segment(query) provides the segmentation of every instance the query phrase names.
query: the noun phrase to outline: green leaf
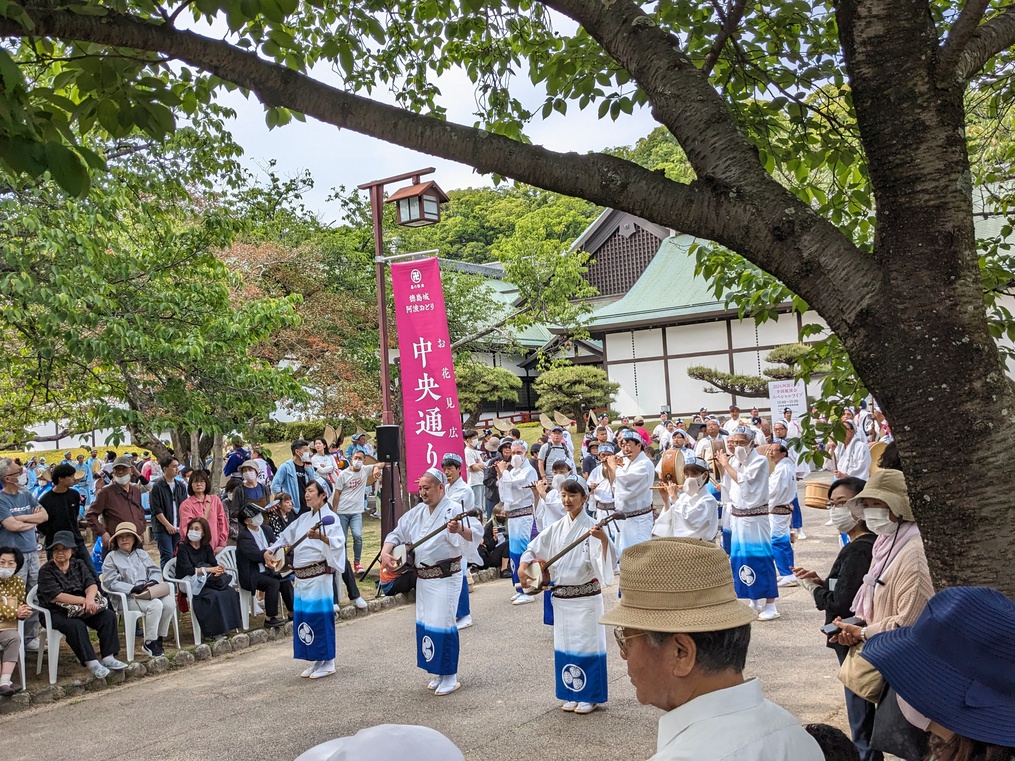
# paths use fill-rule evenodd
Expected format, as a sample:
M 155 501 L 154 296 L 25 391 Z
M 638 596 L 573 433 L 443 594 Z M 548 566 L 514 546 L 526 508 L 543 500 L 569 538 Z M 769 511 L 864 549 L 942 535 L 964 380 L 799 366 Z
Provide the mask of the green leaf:
M 45 145 L 45 154 L 47 166 L 54 180 L 66 191 L 73 196 L 82 197 L 87 194 L 90 183 L 88 172 L 81 158 L 73 151 L 61 143 L 50 142 Z

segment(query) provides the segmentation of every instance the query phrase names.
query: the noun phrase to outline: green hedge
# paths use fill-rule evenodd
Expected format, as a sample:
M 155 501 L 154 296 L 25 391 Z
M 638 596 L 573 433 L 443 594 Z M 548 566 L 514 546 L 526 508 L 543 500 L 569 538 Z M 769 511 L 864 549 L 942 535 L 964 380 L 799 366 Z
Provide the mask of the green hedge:
M 341 423 L 343 434 L 343 444 L 348 445 L 351 435 L 359 428 L 372 433 L 379 422 L 372 420 L 345 420 L 336 422 L 317 420 L 302 421 L 286 422 L 269 421 L 257 426 L 254 431 L 253 439 L 260 443 L 277 442 L 290 442 L 299 438 L 310 440 L 314 438 L 323 437 L 325 428 L 329 422 L 334 427 Z

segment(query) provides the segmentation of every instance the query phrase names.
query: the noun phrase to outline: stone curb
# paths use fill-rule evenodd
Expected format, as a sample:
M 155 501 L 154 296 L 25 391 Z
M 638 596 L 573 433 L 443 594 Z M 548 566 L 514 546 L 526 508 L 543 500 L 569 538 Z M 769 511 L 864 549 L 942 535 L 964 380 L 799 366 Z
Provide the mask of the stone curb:
M 40 688 L 18 692 L 8 699 L 0 699 L 0 715 L 10 714 L 34 706 L 45 705 L 123 684 L 181 669 L 202 661 L 206 661 L 292 636 L 293 630 L 292 623 L 288 622 L 279 629 L 257 629 L 239 633 L 221 640 L 183 648 L 175 653 L 173 657 L 163 656 L 149 659 L 145 662 L 132 661 L 126 670 L 112 673 L 104 679 L 89 677 L 75 680 L 68 684 L 46 685 Z M 336 624 L 414 603 L 414 594 L 400 594 L 368 601 L 368 607 L 361 610 L 350 604 L 343 607 L 335 615 Z M 474 580 L 478 583 L 496 580 L 499 576 L 497 569 L 485 569 L 473 573 Z

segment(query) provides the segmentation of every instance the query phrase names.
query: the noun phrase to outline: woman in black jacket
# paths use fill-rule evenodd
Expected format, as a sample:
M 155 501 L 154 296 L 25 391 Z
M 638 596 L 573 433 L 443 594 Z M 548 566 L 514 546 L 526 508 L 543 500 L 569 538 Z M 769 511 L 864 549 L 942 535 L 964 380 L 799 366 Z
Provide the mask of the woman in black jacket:
M 223 637 L 227 632 L 242 627 L 242 621 L 238 594 L 230 585 L 231 579 L 215 556 L 210 543 L 211 532 L 208 522 L 202 517 L 192 519 L 187 525 L 185 539 L 179 545 L 177 553 L 176 578 L 188 580 L 196 591 L 193 601 L 194 611 L 201 629 L 202 637 Z
M 240 527 L 237 538 L 236 557 L 239 586 L 254 595 L 260 590 L 264 592 L 265 628 L 275 628 L 283 626 L 285 622 L 279 616 L 279 597 L 283 599 L 291 621 L 294 608 L 292 574 L 282 577 L 266 565 L 268 548 L 276 541 L 276 535 L 264 521 L 263 509 L 255 503 L 248 503 L 239 512 Z
M 825 623 L 829 624 L 837 618 L 849 618 L 853 616 L 851 606 L 870 568 L 875 537 L 863 521 L 863 508 L 852 500 L 865 487 L 866 481 L 853 476 L 834 481 L 829 490 L 828 506 L 831 519 L 837 531 L 847 534 L 850 540 L 839 552 L 826 579 L 822 580 L 816 572 L 797 567 L 792 569 L 802 586 L 812 592 L 817 609 L 825 611 Z M 869 747 L 875 712 L 875 705 L 856 695 L 847 688 L 844 696 L 853 740 L 862 761 L 882 761 L 884 754 Z M 839 663 L 843 663 L 849 648 L 830 641 L 827 646 L 835 650 Z

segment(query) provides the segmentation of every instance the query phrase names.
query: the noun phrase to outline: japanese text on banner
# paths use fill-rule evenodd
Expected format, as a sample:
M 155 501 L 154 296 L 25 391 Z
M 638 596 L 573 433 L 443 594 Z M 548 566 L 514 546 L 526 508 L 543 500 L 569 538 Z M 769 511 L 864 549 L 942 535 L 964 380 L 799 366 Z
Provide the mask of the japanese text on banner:
M 416 493 L 418 479 L 428 467 L 439 467 L 443 454 L 454 453 L 461 457 L 464 452 L 456 382 L 438 261 L 435 257 L 411 262 L 393 263 L 391 269 L 399 353 L 405 427 L 406 461 L 405 467 L 409 490 Z

